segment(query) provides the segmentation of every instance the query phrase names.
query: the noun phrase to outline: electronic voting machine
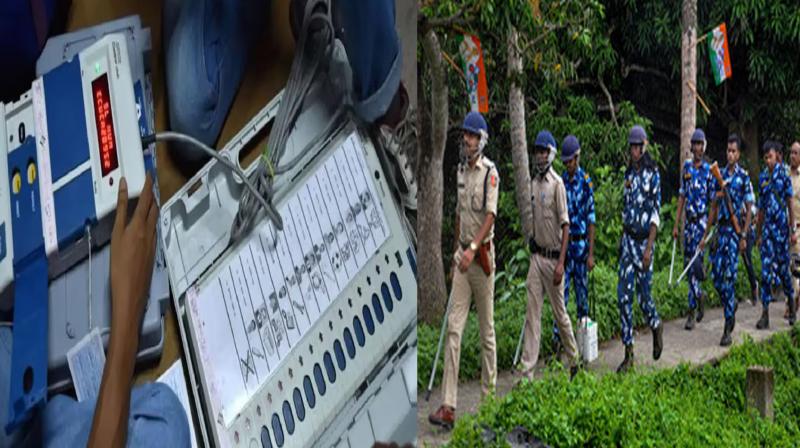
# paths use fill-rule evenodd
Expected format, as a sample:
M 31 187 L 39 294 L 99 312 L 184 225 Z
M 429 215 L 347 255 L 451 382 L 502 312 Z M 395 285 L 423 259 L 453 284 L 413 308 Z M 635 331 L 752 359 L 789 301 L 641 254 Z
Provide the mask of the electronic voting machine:
M 13 429 L 28 417 L 34 408 L 45 401 L 47 389 L 48 282 L 69 269 L 89 255 L 89 245 L 81 243 L 89 233 L 98 247 L 109 241 L 116 206 L 119 181 L 124 174 L 128 182 L 129 196 L 135 200 L 144 184 L 144 163 L 125 36 L 111 35 L 103 38 L 74 57 L 35 80 L 31 89 L 16 102 L 0 106 L 0 184 L 0 289 L 7 290 L 13 285 L 14 305 L 14 346 L 12 352 L 11 385 L 9 400 L 9 428 Z
M 416 255 L 409 229 L 395 200 L 371 139 L 351 121 L 343 119 L 333 134 L 311 148 L 294 170 L 275 178 L 275 203 L 285 226 L 281 232 L 266 217 L 239 242 L 229 247 L 230 230 L 244 185 L 233 173 L 213 159 L 162 207 L 160 230 L 188 368 L 194 414 L 205 444 L 236 447 L 371 446 L 376 439 L 412 442 L 416 439 Z M 270 102 L 220 153 L 237 164 L 241 148 L 275 116 L 281 96 Z M 304 147 L 330 111 L 319 105 L 301 113 L 296 129 L 312 131 L 291 133 L 286 158 L 293 159 L 292 150 Z M 243 170 L 250 174 L 255 163 Z

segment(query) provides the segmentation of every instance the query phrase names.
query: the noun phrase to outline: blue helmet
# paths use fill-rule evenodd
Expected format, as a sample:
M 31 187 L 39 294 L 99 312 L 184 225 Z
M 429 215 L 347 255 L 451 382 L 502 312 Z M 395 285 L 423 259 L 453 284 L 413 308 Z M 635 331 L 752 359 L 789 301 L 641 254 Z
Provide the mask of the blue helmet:
M 483 132 L 488 136 L 488 126 L 483 116 L 479 112 L 471 111 L 466 116 L 463 122 L 462 126 L 462 130 L 463 130 L 479 135 Z
M 644 144 L 645 140 L 647 140 L 647 135 L 645 130 L 641 125 L 636 125 L 631 128 L 629 135 L 628 142 L 631 145 L 640 145 Z
M 548 156 L 546 162 L 540 163 L 534 157 L 534 165 L 536 172 L 539 176 L 543 176 L 549 169 L 556 155 L 557 149 L 556 142 L 552 134 L 547 130 L 542 130 L 537 135 L 534 145 L 534 149 L 541 148 L 548 150 Z
M 556 148 L 556 142 L 552 134 L 547 130 L 541 130 L 537 135 L 534 146 L 537 147 L 548 148 L 546 149 Z
M 579 141 L 577 137 L 573 135 L 569 135 L 562 141 L 562 149 L 561 160 L 564 162 L 568 161 L 572 159 L 578 154 L 580 153 L 580 145 Z
M 705 143 L 706 141 L 706 137 L 704 131 L 700 128 L 696 128 L 692 135 L 690 142 L 694 143 L 696 142 L 700 142 Z

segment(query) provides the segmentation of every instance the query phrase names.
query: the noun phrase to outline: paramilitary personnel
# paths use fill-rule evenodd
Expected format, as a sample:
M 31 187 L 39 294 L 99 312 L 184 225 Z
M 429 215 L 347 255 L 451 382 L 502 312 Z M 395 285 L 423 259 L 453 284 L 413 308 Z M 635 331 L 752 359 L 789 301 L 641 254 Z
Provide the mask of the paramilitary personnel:
M 652 331 L 653 337 L 653 359 L 659 360 L 663 347 L 663 326 L 656 309 L 651 293 L 651 287 L 653 267 L 652 263 L 656 233 L 660 223 L 660 175 L 655 163 L 646 151 L 648 142 L 646 133 L 643 127 L 636 125 L 631 128 L 628 140 L 630 151 L 630 162 L 626 171 L 623 198 L 623 235 L 621 240 L 618 282 L 618 303 L 621 321 L 622 339 L 625 349 L 625 358 L 617 369 L 617 373 L 624 373 L 634 366 L 633 321 L 632 303 L 635 281 L 637 288 L 637 297 L 645 319 Z
M 757 329 L 765 329 L 769 327 L 769 304 L 772 300 L 772 286 L 781 284 L 788 301 L 790 310 L 789 322 L 792 326 L 795 320 L 794 297 L 790 271 L 790 262 L 789 247 L 797 242 L 796 237 L 790 230 L 794 228 L 794 220 L 790 208 L 793 194 L 791 181 L 784 166 L 779 162 L 778 156 L 782 147 L 778 142 L 767 140 L 762 147 L 766 169 L 759 174 L 759 186 L 757 232 L 757 244 L 760 248 L 762 277 L 761 282 L 762 315 L 756 325 Z
M 595 227 L 596 222 L 592 179 L 580 166 L 580 156 L 581 150 L 580 143 L 577 137 L 569 134 L 562 143 L 561 159 L 566 168 L 562 176 L 566 191 L 570 224 L 569 233 L 570 242 L 567 251 L 565 274 L 564 301 L 566 307 L 569 300 L 570 285 L 575 291 L 577 314 L 578 321 L 589 314 L 588 300 L 588 272 L 592 270 L 594 265 L 593 259 Z M 553 328 L 555 349 L 553 353 L 560 353 L 561 344 L 558 332 L 558 326 L 554 323 Z
M 698 323 L 702 321 L 704 314 L 705 295 L 701 289 L 701 283 L 704 279 L 703 270 L 704 252 L 701 248 L 699 255 L 695 256 L 707 226 L 709 205 L 713 198 L 714 180 L 711 174 L 709 163 L 704 159 L 707 143 L 703 130 L 698 128 L 694 132 L 691 137 L 691 146 L 692 158 L 685 160 L 682 171 L 682 179 L 680 184 L 678 206 L 675 222 L 672 233 L 673 239 L 678 239 L 678 230 L 684 208 L 685 208 L 684 249 L 684 262 L 688 263 L 693 260 L 693 266 L 688 269 L 687 278 L 689 286 L 688 295 L 688 303 L 689 309 L 685 329 L 692 330 L 695 325 L 695 318 Z
M 711 225 L 718 224 L 718 233 L 716 247 L 712 256 L 712 269 L 715 287 L 719 294 L 724 308 L 725 325 L 720 343 L 721 347 L 731 345 L 737 306 L 735 295 L 735 284 L 738 272 L 738 256 L 741 251 L 744 259 L 744 253 L 747 248 L 752 206 L 755 199 L 749 175 L 738 163 L 740 155 L 740 139 L 735 133 L 728 137 L 727 152 L 727 165 L 720 174 L 725 186 L 715 180 L 714 189 L 715 199 L 711 207 Z M 706 229 L 700 244 L 702 248 L 709 229 Z

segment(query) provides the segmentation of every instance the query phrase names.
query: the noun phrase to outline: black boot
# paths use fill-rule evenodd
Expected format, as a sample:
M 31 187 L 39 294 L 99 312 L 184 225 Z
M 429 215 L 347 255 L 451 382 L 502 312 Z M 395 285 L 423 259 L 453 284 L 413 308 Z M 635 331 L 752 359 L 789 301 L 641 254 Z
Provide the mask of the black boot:
M 791 296 L 788 300 L 789 312 L 789 316 L 788 321 L 790 326 L 794 325 L 796 321 L 796 307 L 795 298 Z
M 618 367 L 616 371 L 618 373 L 625 373 L 633 368 L 634 362 L 634 353 L 633 344 L 625 345 L 625 357 L 622 363 Z
M 704 293 L 701 292 L 701 293 L 697 299 L 698 303 L 697 315 L 696 316 L 696 322 L 699 323 L 701 322 L 704 316 L 704 311 L 705 301 L 706 297 Z
M 759 320 L 756 325 L 756 328 L 760 330 L 767 329 L 769 326 L 769 314 L 768 307 L 764 307 L 763 309 L 761 318 Z
M 663 323 L 660 323 L 657 328 L 652 329 L 653 337 L 653 359 L 657 361 L 660 357 L 663 349 Z
M 684 328 L 690 331 L 694 329 L 695 325 L 695 311 L 694 309 L 690 309 L 688 315 L 686 323 Z
M 732 334 L 734 323 L 733 318 L 729 319 L 726 319 L 724 328 L 724 332 L 720 342 L 720 345 L 724 347 L 731 345 L 732 341 L 731 332 Z

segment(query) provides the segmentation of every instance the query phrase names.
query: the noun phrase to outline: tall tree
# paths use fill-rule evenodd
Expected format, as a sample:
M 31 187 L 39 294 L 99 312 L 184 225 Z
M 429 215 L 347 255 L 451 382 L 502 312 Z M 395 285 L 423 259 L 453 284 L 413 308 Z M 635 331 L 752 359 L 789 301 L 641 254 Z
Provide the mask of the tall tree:
M 519 212 L 523 236 L 527 239 L 532 237 L 533 225 L 532 205 L 530 198 L 530 178 L 528 148 L 526 134 L 524 97 L 520 81 L 522 74 L 522 57 L 519 44 L 519 37 L 516 27 L 509 27 L 507 48 L 508 54 L 508 76 L 510 81 L 509 94 L 509 110 L 512 160 L 514 168 L 515 190 L 516 201 Z
M 690 139 L 696 123 L 696 105 L 697 101 L 694 90 L 697 84 L 697 53 L 696 46 L 697 24 L 697 0 L 683 0 L 682 11 L 681 58 L 681 74 L 680 141 L 681 155 L 678 166 L 682 168 L 682 161 L 691 156 Z
M 418 170 L 419 175 L 417 232 L 418 246 L 423 249 L 418 252 L 418 316 L 430 323 L 439 312 L 443 311 L 447 294 L 445 284 L 442 251 L 443 159 L 446 141 L 448 120 L 448 88 L 442 51 L 436 31 L 430 27 L 425 33 L 422 43 L 424 51 L 424 68 L 429 71 L 431 80 L 429 93 L 430 107 L 424 101 L 420 101 L 420 120 L 429 120 L 430 125 L 423 124 L 420 142 L 420 152 Z M 420 83 L 420 91 L 426 87 Z

